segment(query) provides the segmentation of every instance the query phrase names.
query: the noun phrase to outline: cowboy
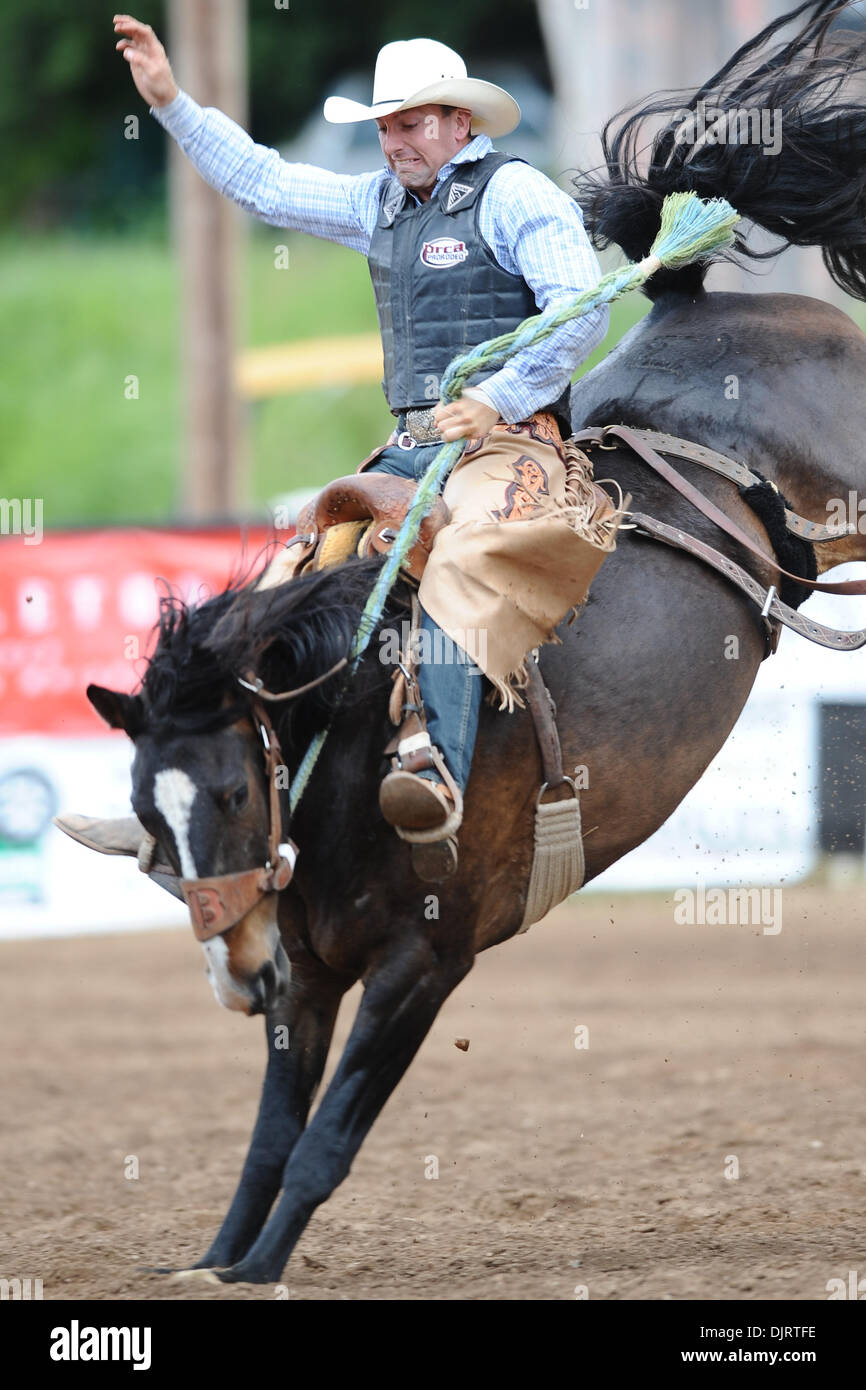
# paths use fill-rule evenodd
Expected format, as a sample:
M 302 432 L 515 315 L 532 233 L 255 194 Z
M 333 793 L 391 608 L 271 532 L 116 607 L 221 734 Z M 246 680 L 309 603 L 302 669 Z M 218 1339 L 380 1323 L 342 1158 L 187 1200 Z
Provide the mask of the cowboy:
M 151 111 L 211 186 L 265 222 L 334 240 L 367 256 L 372 279 L 384 349 L 384 392 L 397 424 L 392 436 L 360 467 L 418 481 L 444 441 L 471 441 L 443 496 L 461 522 L 479 513 L 459 509 L 465 487 L 448 494 L 471 460 L 475 478 L 488 480 L 494 463 L 499 469 L 498 491 L 483 500 L 486 519 L 521 520 L 537 511 L 556 477 L 561 494 L 565 476 L 560 425 L 570 434 L 569 393 L 573 371 L 607 333 L 606 307 L 568 323 L 497 371 L 479 374 L 456 402 L 439 403 L 439 381 L 451 359 L 597 282 L 600 272 L 577 205 L 548 178 L 518 158 L 493 150 L 492 140 L 513 131 L 521 118 L 518 104 L 503 88 L 467 76 L 466 64 L 455 51 L 426 37 L 386 44 L 378 54 L 370 106 L 332 95 L 324 104 L 324 118 L 335 123 L 375 120 L 386 167 L 353 177 L 283 160 L 214 108 L 203 109 L 175 84 L 164 48 L 150 27 L 125 14 L 114 18 L 118 47 Z M 383 781 L 379 802 L 385 819 L 401 830 L 455 829 L 455 796 L 468 780 L 482 693 L 479 666 L 510 705 L 510 671 L 535 644 L 517 622 L 511 650 L 499 623 L 498 664 L 485 665 L 478 642 L 471 653 L 449 640 L 447 627 L 467 622 L 454 608 L 467 602 L 459 554 L 448 564 L 449 545 L 441 532 L 431 557 L 444 557 L 438 570 L 429 563 L 419 592 L 429 651 L 446 652 L 445 659 L 421 664 L 418 676 L 431 744 L 442 756 L 415 758 L 412 770 L 393 770 Z M 571 605 L 563 600 L 556 622 Z

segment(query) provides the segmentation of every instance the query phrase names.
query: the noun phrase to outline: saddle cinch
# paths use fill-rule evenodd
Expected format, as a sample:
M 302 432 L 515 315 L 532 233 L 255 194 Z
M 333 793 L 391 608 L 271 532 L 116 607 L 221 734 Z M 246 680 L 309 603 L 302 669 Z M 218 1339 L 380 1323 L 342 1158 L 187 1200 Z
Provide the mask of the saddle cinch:
M 273 587 L 301 574 L 340 564 L 355 555 L 362 557 L 388 553 L 415 496 L 417 484 L 413 481 L 387 474 L 354 474 L 334 480 L 302 508 L 298 516 L 296 535 L 272 562 L 259 583 L 259 588 Z M 428 514 L 421 522 L 418 539 L 409 552 L 403 568 L 416 581 L 420 580 L 437 533 L 450 521 L 450 510 L 441 498 L 437 498 Z

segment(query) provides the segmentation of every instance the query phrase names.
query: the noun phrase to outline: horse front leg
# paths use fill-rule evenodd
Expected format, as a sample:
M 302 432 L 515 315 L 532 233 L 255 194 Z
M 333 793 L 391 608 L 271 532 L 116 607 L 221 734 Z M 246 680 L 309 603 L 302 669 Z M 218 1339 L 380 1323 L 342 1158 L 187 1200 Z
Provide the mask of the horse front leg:
M 294 1146 L 285 1168 L 283 1194 L 256 1241 L 236 1264 L 219 1272 L 221 1281 L 265 1283 L 277 1280 L 316 1207 L 326 1200 L 347 1175 L 366 1134 L 411 1062 L 446 998 L 471 969 L 472 955 L 439 956 L 428 940 L 404 944 L 399 956 L 383 962 L 367 978 L 364 995 L 337 1070 L 315 1116 Z
M 292 961 L 292 981 L 288 996 L 266 1015 L 267 1065 L 256 1122 L 239 1183 L 227 1214 L 210 1248 L 192 1269 L 201 1270 L 232 1265 L 244 1256 L 258 1235 L 279 1192 L 287 1160 L 303 1129 L 325 1066 L 340 1001 L 350 983 L 306 959 L 300 965 Z

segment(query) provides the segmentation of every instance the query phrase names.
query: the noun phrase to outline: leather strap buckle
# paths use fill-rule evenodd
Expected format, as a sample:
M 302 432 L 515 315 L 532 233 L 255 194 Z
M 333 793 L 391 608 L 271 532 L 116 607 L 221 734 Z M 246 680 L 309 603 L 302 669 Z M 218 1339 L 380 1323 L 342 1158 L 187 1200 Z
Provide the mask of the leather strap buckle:
M 772 609 L 773 601 L 776 596 L 776 585 L 770 585 L 767 591 L 765 600 L 761 612 L 761 617 L 766 618 Z

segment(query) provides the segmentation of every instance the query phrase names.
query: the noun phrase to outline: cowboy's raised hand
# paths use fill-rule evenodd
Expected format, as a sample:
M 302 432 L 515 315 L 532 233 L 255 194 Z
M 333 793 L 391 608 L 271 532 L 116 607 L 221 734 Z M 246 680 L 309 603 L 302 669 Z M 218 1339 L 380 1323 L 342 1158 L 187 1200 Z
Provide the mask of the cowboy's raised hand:
M 169 104 L 177 95 L 178 91 L 164 48 L 151 27 L 128 15 L 118 13 L 113 20 L 115 33 L 127 35 L 115 45 L 129 64 L 136 87 L 149 106 L 158 107 Z
M 498 412 L 493 408 L 471 397 L 461 396 L 457 401 L 446 404 L 440 402 L 434 410 L 434 421 L 444 441 L 449 442 L 462 438 L 479 438 L 489 433 L 500 418 Z

